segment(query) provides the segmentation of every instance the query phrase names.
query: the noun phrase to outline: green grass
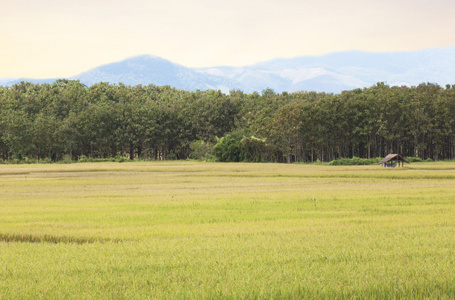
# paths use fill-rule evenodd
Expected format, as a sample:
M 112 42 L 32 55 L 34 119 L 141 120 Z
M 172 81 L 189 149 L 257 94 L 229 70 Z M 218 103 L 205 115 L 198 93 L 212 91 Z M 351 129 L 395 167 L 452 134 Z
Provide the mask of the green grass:
M 0 165 L 0 299 L 24 298 L 59 299 L 122 298 L 258 299 L 280 298 L 303 299 L 316 298 L 337 299 L 455 299 L 455 163 L 413 164 L 393 169 L 376 166 L 338 166 L 181 162 L 141 162 L 124 164 L 112 163 L 91 163 L 35 165 Z

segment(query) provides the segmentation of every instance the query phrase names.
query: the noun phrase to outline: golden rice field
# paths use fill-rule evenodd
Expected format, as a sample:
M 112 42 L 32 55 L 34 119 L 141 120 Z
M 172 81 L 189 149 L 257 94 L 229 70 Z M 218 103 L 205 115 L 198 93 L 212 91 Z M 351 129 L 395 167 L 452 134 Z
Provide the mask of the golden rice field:
M 95 298 L 170 299 L 400 299 L 455 299 L 455 163 L 409 164 L 403 168 L 385 169 L 378 166 L 352 166 L 340 167 L 296 164 L 208 163 L 186 161 L 182 162 L 86 163 L 63 165 L 0 165 L 0 299 L 91 299 Z

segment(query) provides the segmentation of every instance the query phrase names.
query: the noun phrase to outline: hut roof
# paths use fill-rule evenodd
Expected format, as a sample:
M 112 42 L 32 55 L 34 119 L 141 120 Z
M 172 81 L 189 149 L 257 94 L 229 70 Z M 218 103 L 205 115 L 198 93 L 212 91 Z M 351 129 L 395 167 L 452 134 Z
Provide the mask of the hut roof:
M 380 164 L 385 163 L 391 161 L 402 161 L 408 163 L 410 163 L 400 155 L 398 154 L 390 154 L 388 155 L 377 164 Z

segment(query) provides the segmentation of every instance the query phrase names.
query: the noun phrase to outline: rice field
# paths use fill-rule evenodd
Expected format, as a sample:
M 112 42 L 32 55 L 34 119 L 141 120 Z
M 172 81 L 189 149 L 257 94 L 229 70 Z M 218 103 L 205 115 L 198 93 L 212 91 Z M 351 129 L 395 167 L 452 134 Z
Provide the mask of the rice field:
M 0 165 L 0 299 L 90 299 L 97 298 L 170 299 L 423 299 L 455 299 L 455 162 L 415 164 L 393 169 L 376 166 L 324 166 L 297 164 L 209 163 L 185 161 L 176 162 L 89 163 L 40 165 Z

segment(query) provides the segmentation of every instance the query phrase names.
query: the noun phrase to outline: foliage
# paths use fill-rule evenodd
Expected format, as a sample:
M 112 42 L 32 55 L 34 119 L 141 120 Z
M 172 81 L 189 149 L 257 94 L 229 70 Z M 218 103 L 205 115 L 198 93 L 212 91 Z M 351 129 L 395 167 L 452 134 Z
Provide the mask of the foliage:
M 416 162 L 422 162 L 425 160 L 420 159 L 422 158 L 416 157 L 407 157 L 406 160 L 411 163 Z
M 201 160 L 208 161 L 212 160 L 212 154 L 211 156 L 212 150 L 214 145 L 213 144 L 209 142 L 205 142 L 204 140 L 198 140 L 190 143 L 190 150 L 191 150 L 190 154 L 190 158 Z
M 378 163 L 381 159 L 381 158 L 361 159 L 363 158 L 355 157 L 355 156 L 351 158 L 342 158 L 334 160 L 330 162 L 329 161 L 329 165 L 339 166 L 342 165 L 373 165 L 378 164 Z
M 265 162 L 270 155 L 271 150 L 267 143 L 265 138 L 261 139 L 247 133 L 249 131 L 236 131 L 228 134 L 221 138 L 216 138 L 217 142 L 212 149 L 212 154 L 216 161 L 225 162 Z
M 242 154 L 243 161 L 248 162 L 265 162 L 269 156 L 270 148 L 266 142 L 266 138 L 261 139 L 254 136 L 250 136 L 244 137 L 240 140 L 238 147 Z
M 91 162 L 125 162 L 129 161 L 129 159 L 125 157 L 118 156 L 109 158 L 97 158 L 87 157 L 83 155 L 77 161 L 78 163 Z
M 240 148 L 240 144 L 243 137 L 239 134 L 234 134 L 230 133 L 232 134 L 228 134 L 221 138 L 217 138 L 216 137 L 217 141 L 212 150 L 212 153 L 216 161 L 223 162 L 239 162 L 243 160 L 243 154 Z
M 8 87 L 0 87 L 0 159 L 8 161 L 29 159 L 31 163 L 43 160 L 62 161 L 76 161 L 78 157 L 85 156 L 93 160 L 126 157 L 132 160 L 149 160 L 186 159 L 191 157 L 209 160 L 208 149 L 216 140 L 215 158 L 220 161 L 318 162 L 325 163 L 336 159 L 357 157 L 367 159 L 385 156 L 390 153 L 398 153 L 406 157 L 418 157 L 422 159 L 442 160 L 455 159 L 455 85 L 448 85 L 444 88 L 434 84 L 421 84 L 416 87 L 392 86 L 380 83 L 368 88 L 345 91 L 338 95 L 305 91 L 279 94 L 269 88 L 259 93 L 246 94 L 240 91 L 232 91 L 227 95 L 214 90 L 192 92 L 179 90 L 166 86 L 147 85 L 127 86 L 120 84 L 99 83 L 88 87 L 78 81 L 62 79 L 50 84 L 35 84 L 24 82 Z

